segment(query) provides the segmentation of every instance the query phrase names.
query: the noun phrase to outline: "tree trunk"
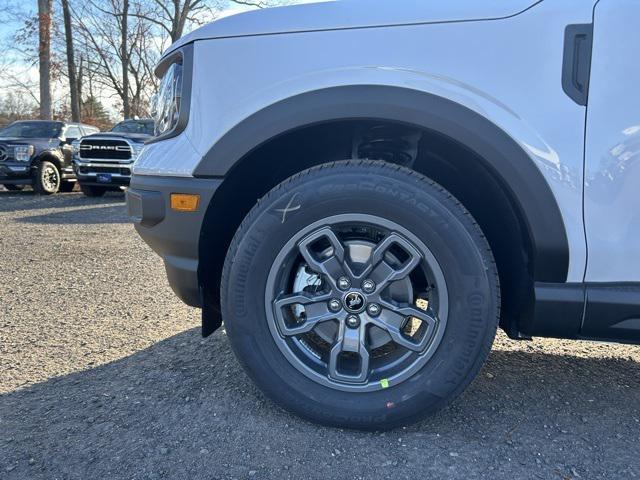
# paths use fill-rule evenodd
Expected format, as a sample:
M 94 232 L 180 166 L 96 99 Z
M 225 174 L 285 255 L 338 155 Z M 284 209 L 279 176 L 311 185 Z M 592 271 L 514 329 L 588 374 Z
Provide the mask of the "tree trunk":
M 184 31 L 186 22 L 191 12 L 193 7 L 193 3 L 189 0 L 185 0 L 181 10 L 180 7 L 180 0 L 174 0 L 175 12 L 175 16 L 172 23 L 172 32 L 171 34 L 172 42 L 175 42 L 183 36 Z
M 70 11 L 69 8 L 69 0 L 61 0 L 63 14 L 65 33 L 67 59 L 68 75 L 70 94 L 72 122 L 81 122 L 80 101 L 78 83 L 76 76 L 76 68 L 74 55 L 73 36 Z
M 128 40 L 128 24 L 129 4 L 129 0 L 123 0 L 123 7 L 121 19 L 121 52 L 122 74 L 122 88 L 123 114 L 125 119 L 130 118 L 131 114 L 131 110 L 129 90 L 129 63 Z
M 81 110 L 82 101 L 83 85 L 83 58 L 80 54 L 78 69 L 77 67 L 77 74 L 76 85 L 78 100 L 78 104 Z
M 40 101 L 40 118 L 44 120 L 52 120 L 51 78 L 51 35 L 52 13 L 52 0 L 38 0 L 39 47 L 39 79 Z

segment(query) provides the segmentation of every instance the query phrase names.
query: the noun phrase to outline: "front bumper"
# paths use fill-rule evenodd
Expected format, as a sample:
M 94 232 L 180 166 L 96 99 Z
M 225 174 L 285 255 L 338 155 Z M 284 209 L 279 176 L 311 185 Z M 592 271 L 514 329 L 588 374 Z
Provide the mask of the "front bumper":
M 30 166 L 23 163 L 6 163 L 0 164 L 0 184 L 28 185 L 32 183 L 31 171 Z
M 76 174 L 76 178 L 81 185 L 97 186 L 106 187 L 126 187 L 130 185 L 130 177 L 118 177 L 112 176 L 110 182 L 99 182 L 97 179 L 97 175 L 84 175 Z
M 169 282 L 176 295 L 187 304 L 196 307 L 202 307 L 202 301 L 198 278 L 199 244 L 201 230 L 207 207 L 221 182 L 219 179 L 202 179 L 190 177 L 169 177 L 133 175 L 126 197 L 128 212 L 139 234 L 150 247 L 163 258 Z M 195 212 L 177 212 L 170 208 L 170 193 L 199 194 L 200 198 L 199 210 Z
M 73 170 L 79 182 L 84 185 L 108 187 L 125 187 L 130 185 L 131 175 L 132 162 L 124 162 L 120 163 L 110 162 L 92 162 L 80 161 L 76 158 L 73 165 Z M 110 182 L 102 182 L 98 181 L 98 174 L 109 174 Z

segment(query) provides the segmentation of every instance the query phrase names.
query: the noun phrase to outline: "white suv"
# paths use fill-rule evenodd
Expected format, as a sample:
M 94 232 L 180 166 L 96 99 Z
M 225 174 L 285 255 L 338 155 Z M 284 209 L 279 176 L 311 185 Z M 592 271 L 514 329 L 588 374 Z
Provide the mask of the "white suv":
M 158 137 L 145 147 L 135 165 L 127 204 L 141 236 L 163 257 L 170 283 L 182 301 L 203 309 L 203 335 L 209 335 L 224 322 L 231 345 L 249 374 L 265 393 L 292 412 L 321 423 L 359 428 L 387 428 L 411 422 L 447 404 L 471 382 L 485 361 L 498 325 L 514 340 L 535 336 L 640 342 L 640 215 L 637 208 L 640 183 L 640 28 L 640 3 L 634 0 L 454 0 L 348 0 L 256 11 L 226 18 L 200 28 L 172 46 L 156 69 L 162 83 L 156 117 Z

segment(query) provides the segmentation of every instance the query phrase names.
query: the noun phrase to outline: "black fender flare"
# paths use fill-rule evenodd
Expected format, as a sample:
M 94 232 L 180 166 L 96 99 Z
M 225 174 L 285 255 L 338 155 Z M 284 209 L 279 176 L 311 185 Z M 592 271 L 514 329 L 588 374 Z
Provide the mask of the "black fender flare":
M 398 122 L 431 130 L 455 140 L 479 155 L 488 170 L 504 189 L 523 221 L 535 256 L 531 261 L 533 280 L 541 282 L 566 282 L 569 264 L 569 248 L 564 222 L 555 198 L 546 180 L 532 159 L 514 139 L 487 118 L 453 101 L 428 93 L 400 87 L 365 85 L 357 85 L 322 89 L 294 96 L 264 108 L 236 125 L 211 147 L 194 171 L 194 176 L 205 178 L 223 177 L 249 153 L 274 138 L 300 128 L 332 121 L 366 119 Z
M 49 150 L 44 150 L 37 154 L 37 156 L 32 160 L 31 164 L 32 168 L 37 168 L 40 162 L 44 160 L 49 162 L 49 159 L 53 159 L 59 169 L 62 169 L 64 166 L 64 156 L 56 149 L 47 149 Z

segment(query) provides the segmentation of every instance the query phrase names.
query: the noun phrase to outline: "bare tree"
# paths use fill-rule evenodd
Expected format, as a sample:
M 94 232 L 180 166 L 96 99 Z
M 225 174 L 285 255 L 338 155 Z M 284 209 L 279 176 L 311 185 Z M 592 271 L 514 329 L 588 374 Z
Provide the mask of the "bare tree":
M 129 32 L 128 28 L 129 6 L 129 0 L 123 0 L 122 9 L 120 16 L 121 54 L 120 58 L 121 62 L 122 78 L 122 89 L 124 93 L 122 97 L 123 103 L 123 112 L 125 120 L 131 116 L 129 88 L 129 68 L 130 60 L 128 46 L 128 40 Z
M 0 99 L 0 126 L 3 126 L 17 120 L 38 118 L 38 110 L 37 103 L 27 95 L 22 92 L 11 91 Z
M 79 58 L 79 63 L 77 71 L 77 80 L 76 78 L 77 92 L 79 105 L 81 106 L 82 102 L 83 89 L 84 81 L 84 60 L 81 54 Z
M 0 70 L 3 74 L 0 80 L 0 97 L 6 96 L 1 91 L 10 92 L 30 97 L 39 108 L 41 119 L 69 114 L 73 120 L 81 120 L 85 101 L 90 97 L 99 102 L 103 102 L 108 112 L 118 107 L 125 117 L 148 115 L 148 100 L 159 83 L 153 72 L 163 50 L 194 27 L 214 19 L 218 13 L 233 4 L 259 8 L 264 6 L 290 3 L 291 0 L 58 0 L 38 0 L 37 15 L 30 3 L 16 0 L 0 0 L 0 11 L 4 19 L 21 26 L 5 40 L 0 37 Z M 35 65 L 39 65 L 39 75 L 34 78 L 29 72 Z
M 79 81 L 76 74 L 75 55 L 73 37 L 73 30 L 69 5 L 69 0 L 61 0 L 63 14 L 65 33 L 66 48 L 67 64 L 72 120 L 79 123 L 81 121 L 80 100 L 81 102 Z
M 40 101 L 40 119 L 50 120 L 52 116 L 51 79 L 51 31 L 53 7 L 52 0 L 38 0 L 39 49 L 38 47 L 39 59 L 39 79 Z
M 156 20 L 148 19 L 165 30 L 168 33 L 172 43 L 179 39 L 183 34 L 187 21 L 200 11 L 206 8 L 204 0 L 174 0 L 171 2 L 166 2 L 162 0 L 154 0 L 156 6 L 160 13 L 160 19 Z
M 98 2 L 90 0 L 79 14 L 73 15 L 88 53 L 86 60 L 87 75 L 91 75 L 93 84 L 104 90 L 115 92 L 122 102 L 122 111 L 125 118 L 146 113 L 145 100 L 154 83 L 145 65 L 155 63 L 160 51 L 151 44 L 153 33 L 149 22 L 144 19 L 143 5 L 139 2 L 135 4 L 127 0 L 111 0 Z

